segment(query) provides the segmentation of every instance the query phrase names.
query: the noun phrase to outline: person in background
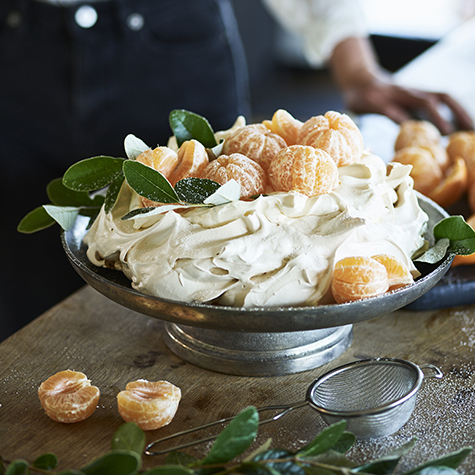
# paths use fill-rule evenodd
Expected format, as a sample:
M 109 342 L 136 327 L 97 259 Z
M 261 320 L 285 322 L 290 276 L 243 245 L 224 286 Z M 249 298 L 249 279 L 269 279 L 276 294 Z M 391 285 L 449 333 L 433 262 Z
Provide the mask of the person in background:
M 104 0 L 1 0 L 0 5 L 0 158 L 2 166 L 1 202 L 3 207 L 0 240 L 2 267 L 0 286 L 0 339 L 4 338 L 81 286 L 83 282 L 70 267 L 60 245 L 57 228 L 51 228 L 31 236 L 21 235 L 15 231 L 20 220 L 28 211 L 48 201 L 44 188 L 50 180 L 62 175 L 73 162 L 96 155 L 124 156 L 123 139 L 131 132 L 152 147 L 165 144 L 170 134 L 168 115 L 172 109 L 187 109 L 205 116 L 216 130 L 229 128 L 239 114 L 251 119 L 246 62 L 231 0 Z M 438 114 L 437 104 L 444 101 L 451 109 L 460 128 L 472 128 L 471 120 L 460 105 L 446 95 L 405 89 L 396 86 L 376 63 L 355 0 L 264 0 L 267 6 L 285 25 L 303 35 L 310 60 L 328 62 L 349 108 L 355 112 L 379 112 L 397 121 L 407 118 L 413 109 L 424 109 L 443 133 L 450 127 Z

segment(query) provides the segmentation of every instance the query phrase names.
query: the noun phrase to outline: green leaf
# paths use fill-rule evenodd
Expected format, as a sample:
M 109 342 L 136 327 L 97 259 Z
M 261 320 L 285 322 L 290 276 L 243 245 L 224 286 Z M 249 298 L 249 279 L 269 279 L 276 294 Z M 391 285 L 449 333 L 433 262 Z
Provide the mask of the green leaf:
M 203 201 L 206 204 L 217 205 L 226 204 L 226 203 L 239 200 L 241 191 L 239 183 L 232 179 L 223 185 L 214 193 Z
M 79 470 L 63 470 L 65 471 L 57 472 L 56 475 L 85 475 L 84 472 L 83 472 Z
M 437 241 L 435 245 L 429 249 L 427 251 L 417 258 L 413 260 L 417 262 L 422 262 L 431 264 L 435 264 L 444 258 L 450 246 L 450 240 L 446 238 L 442 238 Z
M 100 457 L 89 464 L 79 469 L 86 475 L 133 475 L 137 473 L 141 465 L 141 458 L 137 453 L 133 451 L 113 450 Z
M 128 134 L 124 140 L 124 148 L 127 156 L 129 160 L 134 160 L 143 152 L 150 149 L 150 147 L 146 145 L 143 141 L 132 134 Z
M 16 460 L 14 460 L 8 467 L 5 475 L 16 475 L 29 474 L 29 466 L 27 461 L 20 459 Z
M 460 450 L 425 463 L 406 473 L 403 475 L 418 475 L 422 473 L 422 470 L 428 467 L 446 467 L 455 469 L 459 466 L 472 451 L 472 447 L 465 447 Z
M 29 234 L 33 233 L 37 231 L 45 229 L 55 224 L 55 220 L 49 215 L 43 206 L 40 206 L 27 214 L 20 222 L 17 228 L 18 231 L 22 233 Z
M 356 437 L 353 433 L 344 431 L 340 438 L 331 449 L 335 451 L 343 454 L 349 451 L 353 446 L 356 441 Z
M 190 465 L 195 463 L 199 460 L 197 458 L 185 453 L 178 451 L 173 451 L 166 456 L 165 460 L 165 464 L 172 465 Z
M 182 143 L 188 140 L 194 139 L 200 142 L 207 148 L 212 148 L 216 146 L 217 142 L 215 138 L 214 133 L 208 121 L 203 117 L 197 114 L 184 110 L 174 110 L 170 113 L 169 120 L 170 126 L 176 138 L 179 147 Z
M 105 208 L 105 212 L 108 213 L 112 211 L 117 200 L 120 191 L 125 179 L 124 175 L 122 173 L 114 179 L 108 188 L 106 195 L 104 204 Z
M 281 449 L 272 449 L 259 454 L 252 460 L 255 462 L 265 463 L 265 466 L 280 474 L 293 475 L 305 475 L 305 471 L 302 467 L 295 463 L 293 453 L 287 450 Z
M 122 425 L 115 433 L 113 437 L 111 446 L 112 450 L 119 449 L 133 451 L 140 455 L 143 453 L 146 441 L 145 434 L 136 423 L 130 422 Z
M 246 450 L 254 440 L 257 434 L 259 417 L 256 408 L 251 406 L 241 411 L 230 423 L 217 438 L 206 458 L 202 460 L 201 464 L 218 464 L 228 462 Z
M 451 468 L 445 467 L 430 467 L 423 469 L 420 473 L 420 475 L 459 475 L 461 474 L 457 471 Z
M 57 467 L 58 463 L 58 459 L 57 459 L 56 455 L 55 455 L 51 453 L 46 453 L 36 458 L 32 465 L 34 466 L 32 467 L 38 468 L 44 470 L 51 470 Z
M 183 179 L 177 182 L 175 186 L 175 190 L 181 201 L 194 204 L 201 204 L 209 197 L 215 193 L 221 186 L 220 184 L 212 180 L 191 177 Z
M 337 443 L 344 433 L 347 424 L 345 420 L 343 420 L 324 429 L 317 437 L 298 452 L 299 457 L 314 456 L 324 452 L 332 448 Z
M 235 473 L 243 474 L 248 475 L 278 475 L 285 472 L 276 471 L 272 466 L 263 465 L 258 463 L 250 462 L 244 462 L 237 468 Z M 305 472 L 300 468 L 302 475 L 305 475 Z M 292 472 L 286 472 L 290 474 Z
M 471 226 L 467 223 L 462 216 L 451 216 L 446 218 L 445 218 L 435 225 L 433 231 L 435 239 L 438 240 L 444 238 L 449 239 L 451 243 L 448 250 L 460 255 L 467 255 L 475 253 L 475 232 Z
M 75 207 L 86 206 L 93 206 L 100 207 L 104 201 L 104 196 L 100 195 L 96 195 L 92 199 L 88 192 L 82 191 L 74 191 L 64 185 L 61 178 L 51 181 L 47 186 L 47 193 L 50 200 L 54 205 L 61 206 L 71 206 Z
M 183 466 L 175 465 L 161 465 L 163 466 L 156 467 L 143 473 L 146 475 L 192 475 L 196 473 L 195 471 L 189 468 Z
M 122 164 L 125 177 L 130 187 L 136 191 L 141 196 L 160 203 L 175 203 L 179 201 L 177 194 L 166 178 L 159 172 L 148 166 L 136 161 L 126 161 Z
M 58 206 L 50 205 L 43 205 L 43 207 L 50 217 L 54 219 L 62 228 L 63 230 L 68 231 L 73 226 L 76 219 L 79 213 L 80 209 L 75 207 Z
M 63 177 L 63 182 L 66 187 L 76 191 L 93 191 L 105 187 L 121 174 L 123 162 L 126 160 L 122 158 L 115 158 L 107 156 L 97 156 L 80 161 L 72 165 L 65 173 Z

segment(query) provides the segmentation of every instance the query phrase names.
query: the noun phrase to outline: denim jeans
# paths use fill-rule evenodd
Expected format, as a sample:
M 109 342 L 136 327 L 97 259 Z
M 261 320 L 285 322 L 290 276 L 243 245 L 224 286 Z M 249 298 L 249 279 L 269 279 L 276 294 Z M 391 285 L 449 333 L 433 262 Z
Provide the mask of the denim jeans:
M 15 227 L 26 212 L 48 201 L 44 191 L 48 181 L 62 175 L 69 165 L 81 159 L 97 155 L 124 156 L 123 139 L 131 132 L 151 146 L 165 145 L 171 133 L 167 120 L 171 109 L 184 108 L 205 116 L 216 131 L 230 127 L 238 114 L 249 115 L 246 64 L 230 0 L 110 0 L 90 3 L 96 14 L 93 25 L 82 25 L 76 14 L 83 5 L 60 7 L 33 0 L 0 0 L 0 156 L 2 183 L 0 194 L 4 217 L 0 237 L 0 247 L 3 251 L 0 287 L 0 311 L 2 322 L 15 318 L 20 326 L 82 283 L 68 265 L 59 241 L 57 228 L 29 236 L 18 235 Z

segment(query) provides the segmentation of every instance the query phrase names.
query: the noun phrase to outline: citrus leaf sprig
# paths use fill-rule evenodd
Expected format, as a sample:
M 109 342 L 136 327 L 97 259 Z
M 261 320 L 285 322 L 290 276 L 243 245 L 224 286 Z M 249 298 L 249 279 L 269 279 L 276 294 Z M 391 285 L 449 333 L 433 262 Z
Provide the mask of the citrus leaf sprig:
M 257 408 L 250 406 L 241 411 L 218 436 L 208 453 L 200 459 L 179 451 L 170 452 L 163 463 L 145 471 L 141 470 L 146 437 L 136 424 L 131 422 L 123 424 L 113 436 L 110 451 L 79 468 L 58 472 L 54 471 L 58 464 L 57 456 L 50 453 L 40 456 L 31 465 L 24 459 L 19 459 L 9 462 L 0 457 L 0 473 L 11 474 L 44 473 L 63 475 L 136 475 L 140 473 L 147 475 L 178 475 L 227 474 L 236 473 L 252 475 L 274 475 L 285 474 L 298 475 L 339 474 L 343 475 L 372 474 L 392 474 L 399 462 L 415 445 L 415 438 L 378 459 L 360 464 L 353 461 L 348 454 L 356 440 L 355 436 L 346 430 L 346 421 L 341 421 L 326 428 L 312 441 L 296 451 L 278 448 L 270 448 L 268 440 L 245 458 L 241 458 L 257 437 L 259 419 Z M 472 447 L 465 447 L 455 452 L 427 462 L 401 475 L 452 475 L 459 474 L 456 470 L 471 452 Z

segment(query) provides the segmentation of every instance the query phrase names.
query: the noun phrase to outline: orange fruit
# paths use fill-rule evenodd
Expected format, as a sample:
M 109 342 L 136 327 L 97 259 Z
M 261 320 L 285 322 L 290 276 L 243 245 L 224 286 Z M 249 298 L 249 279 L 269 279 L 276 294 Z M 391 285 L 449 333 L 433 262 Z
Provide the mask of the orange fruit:
M 279 109 L 274 114 L 271 121 L 263 121 L 263 124 L 270 130 L 284 139 L 288 146 L 297 144 L 298 136 L 300 130 L 303 124 L 302 122 L 294 118 L 290 113 L 283 109 Z
M 456 132 L 450 135 L 447 147 L 447 152 L 451 160 L 454 161 L 458 157 L 462 157 L 465 161 L 467 165 L 468 177 L 468 186 L 470 187 L 475 181 L 475 132 L 471 131 L 462 131 L 460 132 Z
M 100 395 L 99 389 L 91 384 L 84 373 L 68 370 L 56 373 L 41 384 L 38 390 L 38 395 L 42 406 L 49 417 L 54 420 L 59 422 L 70 423 L 81 421 L 89 417 L 93 413 L 97 406 Z
M 395 142 L 395 151 L 411 146 L 430 146 L 434 144 L 439 144 L 441 137 L 439 130 L 431 122 L 422 120 L 408 120 L 400 123 L 399 133 Z
M 370 257 L 360 256 L 353 256 L 341 259 L 334 265 L 331 289 L 334 298 L 337 303 L 344 303 L 371 297 L 384 293 L 389 289 L 388 274 L 384 265 Z
M 230 155 L 220 155 L 217 159 L 210 162 L 201 174 L 201 178 L 205 178 L 213 180 L 222 185 L 233 179 L 239 183 L 241 187 L 241 198 L 246 199 L 252 196 L 265 193 L 267 182 L 267 177 L 265 171 L 258 163 L 239 153 L 234 153 Z
M 439 143 L 429 145 L 421 146 L 430 152 L 438 164 L 441 169 L 443 173 L 447 170 L 453 161 L 450 159 L 448 154 L 445 148 Z
M 413 165 L 410 174 L 414 181 L 414 189 L 426 195 L 432 191 L 441 181 L 443 176 L 440 166 L 432 155 L 426 148 L 413 146 L 398 150 L 392 160 L 407 165 Z
M 208 155 L 204 146 L 199 142 L 193 139 L 188 141 L 183 142 L 179 149 L 177 154 L 178 160 L 178 164 L 171 174 L 169 178 L 170 183 L 174 186 L 179 180 L 190 177 L 199 177 L 202 172 L 209 163 Z
M 462 265 L 470 265 L 475 264 L 475 253 L 474 253 L 470 255 L 456 255 L 453 260 L 451 266 L 452 267 L 456 267 Z M 474 230 L 475 228 L 475 214 L 472 214 L 466 221 Z
M 413 283 L 414 279 L 411 273 L 407 267 L 404 262 L 393 256 L 385 254 L 380 254 L 372 256 L 372 260 L 373 259 L 382 264 L 386 268 L 389 287 L 390 291 L 407 285 Z
M 150 149 L 143 152 L 137 156 L 136 160 L 155 169 L 164 175 L 168 180 L 172 173 L 176 168 L 178 164 L 178 156 L 175 151 L 167 147 L 159 146 L 154 149 Z
M 120 392 L 117 396 L 118 409 L 121 416 L 126 422 L 134 422 L 143 430 L 154 430 L 164 426 L 170 423 L 176 413 L 181 396 L 181 389 L 166 381 L 150 382 L 146 380 L 137 380 L 127 384 L 125 390 Z
M 338 168 L 330 155 L 323 150 L 301 145 L 294 145 L 282 149 L 273 159 L 269 167 L 268 174 L 270 182 L 275 190 L 284 192 L 293 191 L 299 192 L 308 196 L 322 195 L 333 191 L 339 184 Z
M 441 206 L 446 207 L 450 206 L 458 202 L 466 190 L 467 184 L 468 174 L 466 162 L 460 157 L 458 157 L 449 169 L 445 178 L 440 182 L 436 188 L 428 192 L 427 196 Z
M 360 131 L 352 119 L 347 115 L 332 111 L 328 111 L 323 115 L 313 117 L 306 121 L 302 126 L 299 133 L 297 142 L 301 145 L 311 146 L 325 150 L 333 159 L 338 166 L 343 166 L 359 161 L 363 150 L 363 138 Z
M 222 152 L 225 155 L 230 155 L 234 153 L 239 153 L 244 155 L 250 159 L 255 161 L 265 170 L 267 170 L 270 162 L 277 152 L 288 145 L 283 138 L 267 129 L 266 125 L 260 124 L 252 124 L 243 127 L 237 130 L 228 137 L 224 142 Z

